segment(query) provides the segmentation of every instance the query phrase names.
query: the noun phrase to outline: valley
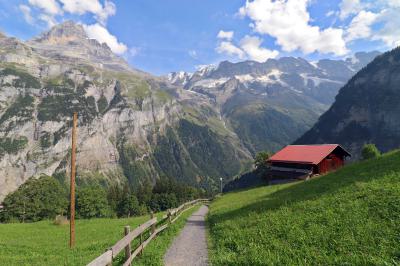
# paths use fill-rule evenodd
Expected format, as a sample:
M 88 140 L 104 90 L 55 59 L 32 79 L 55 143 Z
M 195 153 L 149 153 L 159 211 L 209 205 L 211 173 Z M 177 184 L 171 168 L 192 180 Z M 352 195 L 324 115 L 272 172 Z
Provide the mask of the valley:
M 69 0 L 0 1 L 0 265 L 73 265 L 100 266 L 123 265 L 205 266 L 246 265 L 400 265 L 400 25 L 398 0 L 371 1 L 367 0 L 311 1 L 307 0 L 171 1 Z
M 67 21 L 26 42 L 5 36 L 1 36 L 0 108 L 1 138 L 0 200 L 31 177 L 37 177 L 43 174 L 53 176 L 63 183 L 67 183 L 69 172 L 69 152 L 72 112 L 77 111 L 79 116 L 77 183 L 82 185 L 91 183 L 108 184 L 129 182 L 134 188 L 147 180 L 154 183 L 158 179 L 167 177 L 211 191 L 218 188 L 217 178 L 228 180 L 250 169 L 252 157 L 258 152 L 264 150 L 275 151 L 299 137 L 310 128 L 331 103 L 338 90 L 354 72 L 369 62 L 377 53 L 357 53 L 352 60 L 321 60 L 314 64 L 300 58 L 283 58 L 262 63 L 247 61 L 238 63 L 222 62 L 216 67 L 204 67 L 192 74 L 182 72 L 172 73 L 167 77 L 157 77 L 131 67 L 121 58 L 115 55 L 107 46 L 87 37 L 81 25 Z

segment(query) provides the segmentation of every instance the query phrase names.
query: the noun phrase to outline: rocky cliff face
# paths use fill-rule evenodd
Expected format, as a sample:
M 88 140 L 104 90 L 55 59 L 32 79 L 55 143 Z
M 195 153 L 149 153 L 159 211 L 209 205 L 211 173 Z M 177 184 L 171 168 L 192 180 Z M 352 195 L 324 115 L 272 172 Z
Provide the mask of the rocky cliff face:
M 250 154 L 243 147 L 235 134 L 226 129 L 206 99 L 194 99 L 191 93 L 170 85 L 150 75 L 130 68 L 124 60 L 114 55 L 106 45 L 88 39 L 82 27 L 70 21 L 55 27 L 41 36 L 25 43 L 14 38 L 0 37 L 0 201 L 29 178 L 43 174 L 52 175 L 63 182 L 68 182 L 72 112 L 77 111 L 79 117 L 78 128 L 77 185 L 89 182 L 107 183 L 128 181 L 134 186 L 147 179 L 153 182 L 158 178 L 172 177 L 191 184 L 210 188 L 220 176 L 228 178 L 240 172 L 250 159 Z M 198 108 L 193 102 L 202 106 Z
M 366 67 L 356 74 L 340 91 L 336 98 L 336 101 L 328 111 L 324 113 L 314 127 L 302 136 L 296 143 L 300 144 L 317 143 L 337 143 L 341 144 L 350 151 L 355 159 L 359 158 L 362 146 L 366 143 L 375 143 L 381 151 L 386 151 L 400 147 L 400 108 L 398 103 L 400 100 L 400 47 L 378 57 Z
M 209 99 L 214 108 L 224 122 L 226 126 L 234 131 L 248 150 L 253 154 L 262 150 L 276 151 L 285 145 L 294 141 L 312 126 L 323 112 L 327 110 L 333 101 L 339 89 L 359 70 L 380 53 L 371 51 L 370 53 L 357 53 L 351 58 L 344 60 L 331 60 L 327 59 L 316 62 L 309 62 L 301 58 L 286 57 L 278 59 L 270 59 L 263 63 L 248 61 L 236 63 L 222 62 L 217 66 L 204 67 L 192 74 L 183 72 L 171 73 L 168 77 L 170 84 L 183 86 L 186 90 Z

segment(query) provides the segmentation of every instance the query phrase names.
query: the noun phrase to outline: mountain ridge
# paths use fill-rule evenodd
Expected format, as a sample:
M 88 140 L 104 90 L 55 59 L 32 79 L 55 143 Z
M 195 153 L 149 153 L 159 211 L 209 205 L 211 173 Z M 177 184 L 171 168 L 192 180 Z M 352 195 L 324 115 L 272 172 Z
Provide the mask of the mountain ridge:
M 367 143 L 374 143 L 383 152 L 400 147 L 400 120 L 398 115 L 400 111 L 397 103 L 400 99 L 400 93 L 398 86 L 400 80 L 400 76 L 398 71 L 400 66 L 400 48 L 396 48 L 391 51 L 385 53 L 377 57 L 353 77 L 350 80 L 340 91 L 336 98 L 335 103 L 320 118 L 314 126 L 294 143 L 305 144 L 320 142 L 332 142 L 341 144 L 353 153 L 353 158 L 360 158 L 360 152 L 363 145 Z
M 329 108 L 339 90 L 352 75 L 380 53 L 375 51 L 357 53 L 351 58 L 344 60 L 334 60 L 324 59 L 317 62 L 309 62 L 303 58 L 285 57 L 277 59 L 270 59 L 263 63 L 252 61 L 246 61 L 235 63 L 224 61 L 217 65 L 206 66 L 193 73 L 179 72 L 169 74 L 166 78 L 171 85 L 182 86 L 185 90 L 202 95 L 209 100 L 225 122 L 239 137 L 247 148 L 253 155 L 259 151 L 266 150 L 273 152 L 294 141 L 315 123 L 320 115 Z

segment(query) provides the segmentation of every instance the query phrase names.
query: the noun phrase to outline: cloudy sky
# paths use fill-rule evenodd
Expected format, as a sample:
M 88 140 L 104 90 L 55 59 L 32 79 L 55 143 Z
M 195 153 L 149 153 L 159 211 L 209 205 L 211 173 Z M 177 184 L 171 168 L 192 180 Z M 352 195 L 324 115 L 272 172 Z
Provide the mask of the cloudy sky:
M 400 45 L 400 0 L 230 0 L 49 0 L 0 0 L 0 30 L 8 35 L 27 40 L 58 23 L 67 20 L 73 20 L 83 25 L 90 38 L 95 38 L 102 42 L 106 42 L 113 51 L 125 58 L 135 67 L 158 75 L 180 70 L 192 71 L 201 65 L 215 64 L 223 60 L 237 61 L 246 60 L 254 60 L 262 62 L 270 58 L 285 56 L 301 56 L 313 60 L 321 58 L 339 58 L 351 56 L 354 52 L 375 50 L 384 51 Z

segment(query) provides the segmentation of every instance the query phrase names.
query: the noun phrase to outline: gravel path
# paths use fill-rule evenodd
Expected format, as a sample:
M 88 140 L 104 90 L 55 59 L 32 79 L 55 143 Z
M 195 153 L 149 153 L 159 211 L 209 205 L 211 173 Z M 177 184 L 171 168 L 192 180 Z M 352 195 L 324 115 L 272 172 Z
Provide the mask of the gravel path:
M 208 211 L 208 207 L 203 205 L 200 209 L 191 216 L 187 221 L 187 223 L 182 231 L 178 237 L 176 237 L 171 246 L 167 252 L 164 257 L 164 265 L 169 266 L 203 266 L 208 265 L 208 256 L 206 238 L 205 217 Z

